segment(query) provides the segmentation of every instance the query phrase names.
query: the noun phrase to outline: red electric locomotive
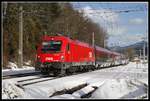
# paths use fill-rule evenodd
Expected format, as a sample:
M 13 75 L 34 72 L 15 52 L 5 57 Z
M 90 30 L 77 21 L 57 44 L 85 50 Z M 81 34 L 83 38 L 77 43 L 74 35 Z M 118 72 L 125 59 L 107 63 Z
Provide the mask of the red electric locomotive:
M 106 49 L 98 47 L 99 46 L 93 47 L 88 44 L 75 40 L 73 40 L 67 37 L 61 36 L 44 36 L 42 39 L 42 41 L 38 47 L 37 49 L 36 66 L 35 64 L 36 70 L 41 70 L 39 71 L 46 73 L 44 72 L 51 73 L 51 72 L 55 75 L 62 75 L 75 72 L 78 71 L 87 71 L 91 69 L 96 69 L 100 67 L 115 65 L 116 59 L 117 61 L 116 57 L 120 57 L 123 56 L 117 53 L 113 52 L 112 52 Z

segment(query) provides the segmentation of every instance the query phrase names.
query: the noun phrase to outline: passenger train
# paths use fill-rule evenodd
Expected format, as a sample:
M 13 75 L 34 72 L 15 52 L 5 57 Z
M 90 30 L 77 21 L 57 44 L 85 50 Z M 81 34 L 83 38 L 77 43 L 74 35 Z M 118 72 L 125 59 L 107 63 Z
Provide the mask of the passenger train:
M 92 46 L 86 43 L 78 41 L 79 40 L 74 40 L 70 38 L 63 36 L 46 36 L 48 35 L 44 36 L 43 35 L 41 43 L 38 45 L 37 50 L 35 65 L 35 69 L 38 71 L 40 71 L 43 73 L 52 73 L 56 76 L 62 76 L 74 73 L 75 72 L 85 72 L 91 70 L 99 69 L 101 68 L 114 66 L 119 65 L 124 65 L 128 63 L 128 59 L 122 54 L 108 50 L 98 46 Z

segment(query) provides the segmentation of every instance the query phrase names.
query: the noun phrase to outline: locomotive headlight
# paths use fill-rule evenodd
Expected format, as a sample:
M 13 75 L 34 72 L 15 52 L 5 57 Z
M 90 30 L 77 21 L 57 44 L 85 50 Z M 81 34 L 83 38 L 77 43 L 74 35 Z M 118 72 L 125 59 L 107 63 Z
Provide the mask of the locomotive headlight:
M 61 60 L 64 60 L 64 56 L 61 56 Z

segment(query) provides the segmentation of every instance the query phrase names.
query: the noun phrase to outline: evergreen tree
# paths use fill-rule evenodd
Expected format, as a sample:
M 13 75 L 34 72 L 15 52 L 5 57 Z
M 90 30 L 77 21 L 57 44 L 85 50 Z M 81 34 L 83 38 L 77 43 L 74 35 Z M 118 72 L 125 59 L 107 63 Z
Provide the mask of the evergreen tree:
M 108 36 L 107 35 L 106 31 L 105 31 L 97 24 L 92 22 L 89 18 L 85 18 L 82 13 L 77 12 L 79 11 L 74 10 L 71 4 L 67 3 L 8 3 L 7 5 L 7 9 L 3 9 L 7 12 L 3 20 L 3 59 L 4 67 L 7 65 L 8 61 L 17 62 L 18 60 L 19 37 L 19 7 L 23 5 L 23 57 L 24 61 L 31 60 L 34 65 L 35 56 L 36 52 L 36 45 L 40 43 L 41 39 L 41 37 L 46 31 L 48 35 L 56 35 L 56 33 L 59 33 L 65 36 L 68 36 L 73 38 L 87 43 L 92 44 L 92 34 L 94 31 L 95 35 L 95 41 L 96 45 L 103 47 L 104 43 L 104 40 L 106 40 Z

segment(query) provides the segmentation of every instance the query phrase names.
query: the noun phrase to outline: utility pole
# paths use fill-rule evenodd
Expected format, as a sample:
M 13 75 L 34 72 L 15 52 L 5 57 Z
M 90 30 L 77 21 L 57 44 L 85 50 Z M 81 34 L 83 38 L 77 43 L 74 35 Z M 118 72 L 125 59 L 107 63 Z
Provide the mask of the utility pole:
M 71 38 L 70 37 L 69 30 L 68 26 L 69 28 L 68 22 L 69 20 L 68 19 L 70 18 L 66 17 L 67 27 L 67 32 L 66 30 L 67 37 Z
M 105 47 L 105 39 L 104 41 L 104 49 Z
M 2 10 L 1 17 L 2 15 L 1 22 L 2 20 L 1 25 L 1 29 L 2 29 L 1 33 L 2 33 L 1 35 L 2 39 L 1 37 L 2 41 L 1 39 L 2 45 L 3 46 L 3 24 L 4 16 L 4 12 Z M 3 66 L 4 62 L 3 59 L 3 55 L 1 59 L 2 59 L 2 64 L 1 65 L 3 70 L 3 68 L 4 64 Z M 4 3 L 2 3 L 2 9 L 4 7 Z M 3 54 L 3 49 L 1 49 L 1 54 Z M 3 48 L 5 47 L 1 47 Z
M 92 34 L 92 46 L 95 47 L 95 42 L 94 35 L 94 31 Z
M 95 44 L 95 37 L 94 39 L 95 35 L 93 31 L 92 36 L 92 45 L 94 49 L 94 53 L 95 61 L 94 65 L 96 66 L 96 50 L 95 47 L 96 49 Z
M 4 17 L 6 15 L 7 7 L 7 2 L 5 2 L 3 3 L 4 7 Z
M 141 50 L 139 50 L 140 52 L 140 61 L 141 59 Z
M 20 6 L 19 11 L 19 52 L 18 65 L 19 68 L 22 68 L 23 62 L 23 8 L 24 7 Z
M 145 42 L 144 40 L 143 52 L 143 62 L 145 62 Z

